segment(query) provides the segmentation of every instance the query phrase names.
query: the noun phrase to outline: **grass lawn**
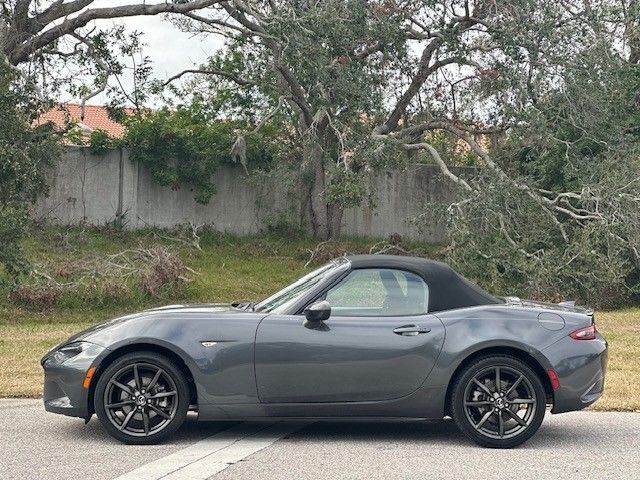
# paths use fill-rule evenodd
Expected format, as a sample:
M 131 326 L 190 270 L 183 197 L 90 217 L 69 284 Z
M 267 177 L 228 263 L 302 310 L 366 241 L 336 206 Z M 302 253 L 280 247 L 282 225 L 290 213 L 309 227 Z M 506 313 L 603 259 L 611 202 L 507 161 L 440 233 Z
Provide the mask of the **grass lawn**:
M 63 263 L 70 258 L 89 254 L 110 254 L 140 245 L 171 244 L 188 266 L 198 273 L 188 285 L 175 294 L 170 292 L 160 299 L 152 299 L 140 294 L 134 294 L 121 301 L 96 302 L 70 297 L 44 312 L 14 305 L 7 300 L 7 292 L 0 288 L 0 397 L 32 397 L 41 395 L 42 374 L 39 360 L 48 349 L 72 334 L 93 324 L 124 313 L 162 304 L 182 302 L 218 302 L 261 299 L 312 268 L 304 266 L 317 243 L 313 240 L 266 236 L 241 238 L 212 234 L 202 235 L 201 251 L 158 237 L 154 232 L 106 234 L 76 230 L 68 231 L 49 229 L 27 241 L 26 249 L 36 265 L 54 260 Z M 610 355 L 605 396 L 592 407 L 597 410 L 640 410 L 640 329 L 640 308 L 598 313 L 596 319 L 599 329 L 604 333 L 610 343 Z M 349 239 L 326 246 L 328 251 L 318 257 L 339 255 L 348 252 L 368 252 L 373 242 L 362 239 Z M 423 253 L 437 254 L 437 248 L 424 245 L 409 245 Z
M 591 407 L 596 410 L 617 410 L 640 411 L 640 349 L 640 307 L 609 312 L 596 312 L 596 325 L 606 338 L 609 344 L 609 359 L 605 387 L 605 395 Z

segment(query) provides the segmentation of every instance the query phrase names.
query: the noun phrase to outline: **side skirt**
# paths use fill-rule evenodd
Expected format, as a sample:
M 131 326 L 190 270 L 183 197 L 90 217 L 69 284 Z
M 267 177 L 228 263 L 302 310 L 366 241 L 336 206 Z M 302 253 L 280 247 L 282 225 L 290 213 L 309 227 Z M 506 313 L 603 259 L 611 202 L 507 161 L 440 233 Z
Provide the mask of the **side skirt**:
M 411 420 L 440 419 L 444 418 L 444 400 L 446 393 L 446 387 L 439 386 L 430 388 L 421 387 L 411 394 L 399 399 L 383 401 L 329 403 L 283 403 L 271 404 L 267 403 L 251 404 L 202 404 L 198 406 L 199 420 L 263 419 L 328 419 L 332 420 L 341 419 L 352 421 L 359 419 L 372 420 L 388 419 L 392 420 L 407 419 Z

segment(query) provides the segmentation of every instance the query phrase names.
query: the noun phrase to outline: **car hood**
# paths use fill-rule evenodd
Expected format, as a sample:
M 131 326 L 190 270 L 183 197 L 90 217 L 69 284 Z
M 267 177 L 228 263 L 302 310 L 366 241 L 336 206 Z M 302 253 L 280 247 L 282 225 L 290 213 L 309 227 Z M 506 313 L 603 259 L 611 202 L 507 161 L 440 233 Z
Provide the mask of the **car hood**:
M 198 314 L 217 315 L 215 314 L 223 315 L 247 313 L 246 311 L 235 307 L 231 304 L 214 303 L 210 304 L 189 304 L 171 305 L 154 308 L 112 319 L 98 324 L 79 332 L 60 344 L 62 345 L 76 341 L 91 341 L 95 334 L 110 328 L 116 327 L 126 322 L 134 321 L 152 317 L 154 317 L 161 321 L 163 317 Z
M 504 297 L 505 303 L 508 305 L 512 305 L 549 310 L 557 312 L 576 313 L 589 315 L 593 314 L 593 310 L 587 307 L 582 306 L 578 306 L 573 302 L 550 303 L 524 299 L 520 299 L 519 297 Z

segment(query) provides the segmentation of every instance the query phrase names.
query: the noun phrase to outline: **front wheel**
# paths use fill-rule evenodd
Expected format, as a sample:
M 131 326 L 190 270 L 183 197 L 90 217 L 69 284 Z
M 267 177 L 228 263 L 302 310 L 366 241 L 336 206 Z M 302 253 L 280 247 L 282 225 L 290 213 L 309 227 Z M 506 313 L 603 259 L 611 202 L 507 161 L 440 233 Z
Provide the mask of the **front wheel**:
M 153 352 L 133 352 L 118 358 L 101 374 L 96 387 L 94 398 L 95 411 L 104 428 L 116 439 L 129 444 L 152 444 L 157 443 L 177 430 L 185 420 L 190 401 L 188 386 L 180 369 L 168 359 Z
M 491 355 L 480 359 L 467 367 L 457 379 L 452 392 L 452 412 L 454 420 L 464 434 L 482 446 L 496 448 L 510 448 L 521 444 L 530 438 L 539 428 L 545 415 L 546 399 L 544 388 L 540 379 L 526 364 L 516 358 L 504 355 Z

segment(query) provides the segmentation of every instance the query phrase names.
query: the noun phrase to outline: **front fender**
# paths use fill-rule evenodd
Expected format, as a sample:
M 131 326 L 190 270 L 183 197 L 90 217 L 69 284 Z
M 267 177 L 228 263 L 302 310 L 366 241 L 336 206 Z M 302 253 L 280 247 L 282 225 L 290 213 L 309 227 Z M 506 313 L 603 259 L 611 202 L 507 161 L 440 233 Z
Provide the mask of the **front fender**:
M 181 359 L 182 361 L 192 373 L 199 368 L 191 356 L 181 348 L 174 344 L 158 338 L 152 337 L 131 337 L 119 341 L 104 349 L 93 361 L 92 365 L 99 369 L 105 368 L 104 362 L 108 357 L 112 357 L 120 351 L 131 351 L 133 346 L 142 350 L 145 346 L 156 347 L 169 351 Z
M 107 328 L 98 331 L 85 339 L 108 348 L 108 352 L 95 359 L 104 367 L 106 359 L 113 358 L 111 353 L 137 346 L 151 345 L 169 351 L 182 360 L 193 376 L 197 394 L 198 404 L 257 403 L 257 393 L 253 363 L 255 335 L 256 328 L 262 316 L 251 313 L 215 316 L 201 313 L 173 315 L 168 315 L 163 311 L 155 314 L 137 318 L 127 322 L 116 323 Z

